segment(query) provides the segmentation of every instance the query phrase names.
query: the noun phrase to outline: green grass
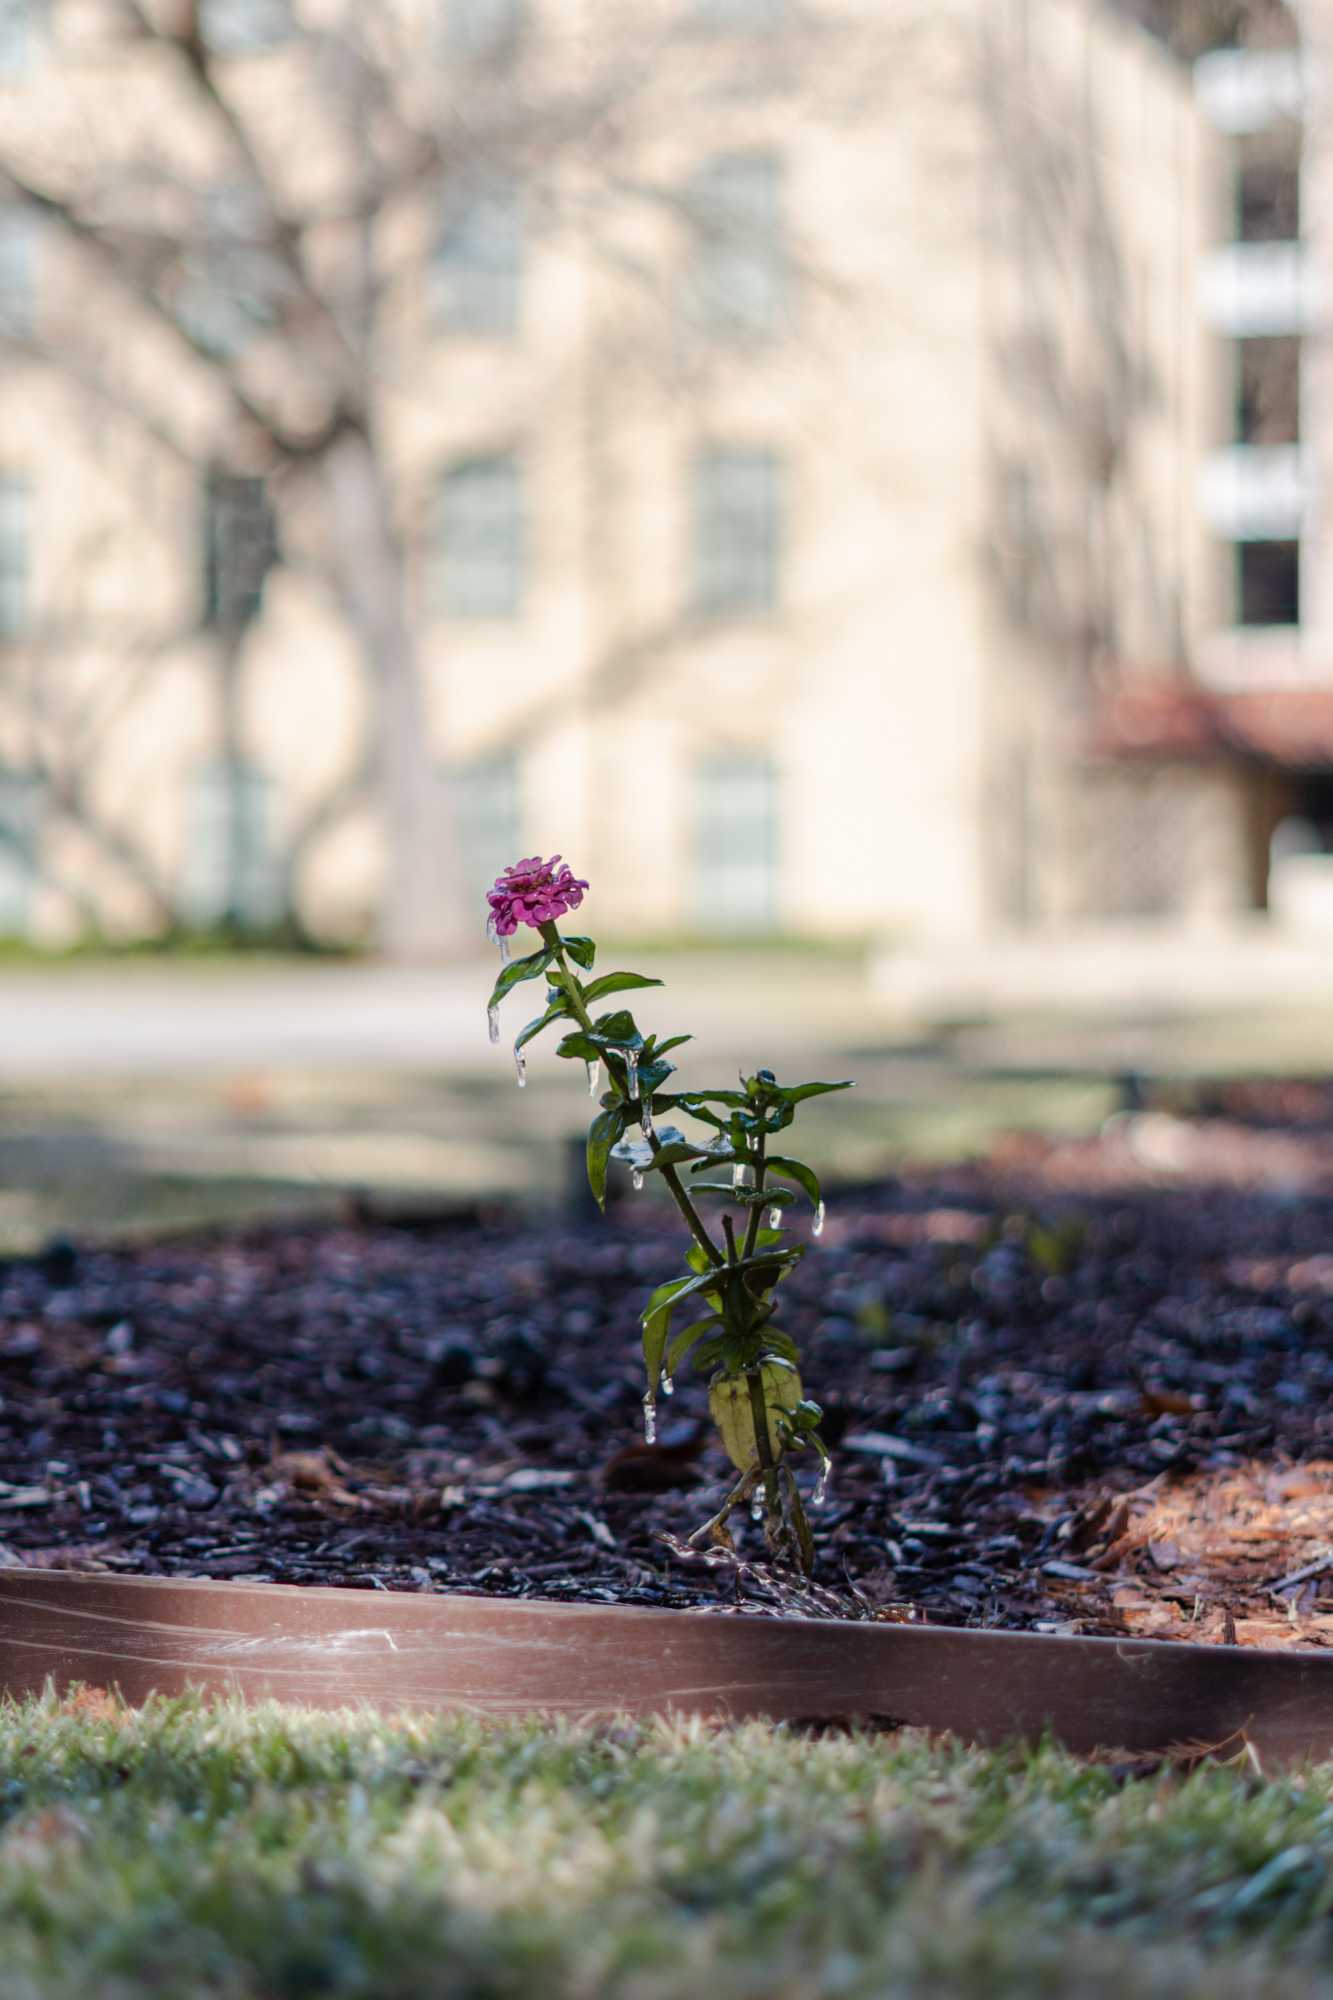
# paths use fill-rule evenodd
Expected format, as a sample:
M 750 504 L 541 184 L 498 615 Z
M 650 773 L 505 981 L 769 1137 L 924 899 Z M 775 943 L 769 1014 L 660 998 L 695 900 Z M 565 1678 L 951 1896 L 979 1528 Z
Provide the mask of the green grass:
M 1330 1772 L 1274 1781 L 1219 1767 L 1129 1780 L 1052 1752 L 978 1752 L 913 1736 L 812 1739 L 765 1727 L 484 1725 L 163 1702 L 137 1714 L 86 1712 L 50 1700 L 0 1708 L 0 1995 L 5 2000 L 129 2000 L 142 1994 L 267 2000 L 304 1995 L 652 2000 L 813 2000 L 813 1995 L 1198 1997 L 1333 1995 Z

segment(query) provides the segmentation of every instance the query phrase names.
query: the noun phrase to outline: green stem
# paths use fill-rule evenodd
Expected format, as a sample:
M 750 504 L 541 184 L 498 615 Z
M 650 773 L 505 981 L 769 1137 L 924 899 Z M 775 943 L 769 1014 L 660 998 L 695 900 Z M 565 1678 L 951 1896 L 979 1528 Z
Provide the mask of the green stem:
M 774 1466 L 769 1430 L 762 1372 L 758 1368 L 747 1371 L 746 1377 L 758 1460 L 765 1477 L 766 1488 Z
M 694 1239 L 715 1268 L 721 1268 L 724 1260 L 714 1244 L 673 1167 L 658 1169 Z M 584 1001 L 581 983 L 566 959 L 562 940 L 554 923 L 540 926 L 540 934 L 558 962 L 575 1017 L 586 1034 L 594 1033 L 593 1023 Z M 607 1072 L 613 1092 L 627 1102 L 639 1101 L 640 1107 L 640 1129 L 642 1129 L 642 1091 L 638 1100 L 631 1100 L 626 1087 L 607 1063 Z M 655 1156 L 661 1149 L 660 1142 L 653 1131 L 644 1134 Z
M 755 1202 L 751 1208 L 744 1243 L 743 1253 L 747 1258 L 754 1253 L 760 1224 L 762 1204 Z M 757 1138 L 755 1192 L 761 1192 L 764 1188 L 766 1168 L 765 1159 L 766 1133 L 761 1130 Z

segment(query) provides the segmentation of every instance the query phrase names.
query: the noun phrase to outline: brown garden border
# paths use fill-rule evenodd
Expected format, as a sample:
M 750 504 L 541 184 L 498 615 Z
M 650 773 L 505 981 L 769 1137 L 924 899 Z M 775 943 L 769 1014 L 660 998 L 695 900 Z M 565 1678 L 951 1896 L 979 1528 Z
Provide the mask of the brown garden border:
M 1333 1657 L 1327 1653 L 595 1605 L 169 1578 L 145 1578 L 0 1569 L 0 1692 L 17 1695 L 84 1684 L 116 1688 L 130 1703 L 195 1687 L 211 1695 L 285 1699 L 323 1707 L 369 1704 L 392 1710 L 457 1710 L 495 1718 L 540 1712 L 588 1719 L 668 1713 L 782 1720 L 914 1725 L 988 1743 L 1049 1733 L 1077 1753 L 1112 1748 L 1152 1753 L 1183 1745 L 1250 1746 L 1266 1767 L 1333 1755 Z

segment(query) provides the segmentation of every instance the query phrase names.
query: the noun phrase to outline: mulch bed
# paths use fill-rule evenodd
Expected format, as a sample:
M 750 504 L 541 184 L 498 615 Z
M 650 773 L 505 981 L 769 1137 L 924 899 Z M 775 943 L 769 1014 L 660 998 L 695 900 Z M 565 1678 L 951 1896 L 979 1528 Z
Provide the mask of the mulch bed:
M 786 1317 L 838 1448 L 834 1485 L 816 1524 L 820 1567 L 809 1587 L 775 1575 L 749 1522 L 738 1525 L 738 1559 L 685 1554 L 683 1540 L 720 1499 L 727 1467 L 706 1433 L 703 1385 L 682 1382 L 656 1450 L 641 1444 L 637 1314 L 646 1292 L 677 1266 L 680 1232 L 649 1196 L 622 1201 L 610 1222 L 522 1225 L 498 1213 L 410 1228 L 374 1218 L 132 1248 L 54 1247 L 0 1269 L 0 1560 L 34 1566 L 721 1609 L 769 1615 L 784 1611 L 1264 1645 L 1333 1645 L 1333 1093 L 1314 1085 L 1238 1089 L 1187 1118 L 1156 1109 L 1124 1116 L 1087 1142 L 1009 1141 L 988 1161 L 848 1192 L 831 1204 L 827 1232 L 786 1288 Z

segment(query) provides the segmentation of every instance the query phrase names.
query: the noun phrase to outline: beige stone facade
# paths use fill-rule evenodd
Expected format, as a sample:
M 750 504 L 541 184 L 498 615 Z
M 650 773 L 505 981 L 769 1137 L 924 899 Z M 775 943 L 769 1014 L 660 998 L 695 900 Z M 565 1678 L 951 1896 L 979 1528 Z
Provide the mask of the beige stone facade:
M 927 935 L 1149 907 L 1213 909 L 1250 894 L 1232 778 L 1191 765 L 1167 788 L 1196 831 L 1165 865 L 1148 780 L 1087 758 L 1098 698 L 1129 661 L 1170 679 L 1231 616 L 1231 573 L 1197 503 L 1198 465 L 1227 423 L 1221 342 L 1195 309 L 1196 270 L 1225 198 L 1221 148 L 1183 73 L 1153 40 L 1084 0 L 842 0 L 835 10 L 763 0 L 685 0 L 533 0 L 524 8 L 472 2 L 479 33 L 514 28 L 514 72 L 491 50 L 484 89 L 588 95 L 579 143 L 535 142 L 521 178 L 492 186 L 475 165 L 406 189 L 377 216 L 373 425 L 405 564 L 428 750 L 447 786 L 470 884 L 522 852 L 563 850 L 596 885 L 598 923 L 622 930 Z M 95 0 L 57 9 L 0 63 L 0 118 L 29 179 L 95 170 L 123 223 L 175 246 L 167 315 L 111 275 L 99 248 L 8 204 L 9 348 L 0 346 L 0 743 L 5 763 L 0 924 L 48 938 L 235 918 L 262 927 L 293 903 L 307 928 L 337 937 L 372 932 L 391 855 L 375 785 L 358 785 L 382 694 L 346 621 L 319 488 L 238 415 L 231 381 L 266 396 L 299 431 L 328 331 L 285 298 L 253 300 L 254 270 L 218 254 L 189 295 L 176 213 L 227 195 L 225 148 L 159 52 L 110 43 Z M 303 237 L 318 281 L 349 256 L 345 172 L 298 35 L 257 33 L 258 0 L 234 1 L 224 80 L 293 212 L 330 214 Z M 474 86 L 423 7 L 402 21 L 405 100 Z M 284 560 L 264 566 L 264 479 Z M 337 7 L 310 0 L 305 26 L 338 36 Z M 589 137 L 616 106 L 617 75 L 626 108 L 610 141 Z M 222 375 L 179 338 L 186 334 L 224 354 Z

